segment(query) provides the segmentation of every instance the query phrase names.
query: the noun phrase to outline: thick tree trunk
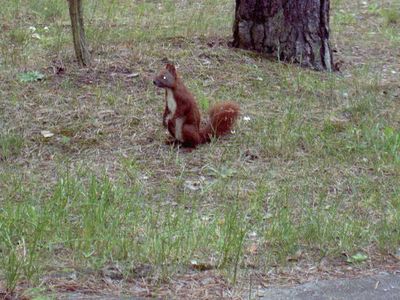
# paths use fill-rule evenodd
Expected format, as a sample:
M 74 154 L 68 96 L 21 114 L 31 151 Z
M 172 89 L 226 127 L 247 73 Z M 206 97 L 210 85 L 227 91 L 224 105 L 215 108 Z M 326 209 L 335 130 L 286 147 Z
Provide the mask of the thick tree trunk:
M 90 57 L 88 49 L 87 50 L 84 27 L 82 8 L 82 0 L 68 0 L 69 4 L 69 11 L 71 22 L 73 38 L 75 52 L 79 65 L 84 66 L 88 66 L 90 63 Z
M 329 43 L 329 18 L 330 0 L 236 0 L 236 7 L 235 20 L 233 30 L 233 46 L 256 51 L 273 55 L 282 60 L 299 63 L 303 66 L 310 67 L 319 70 L 333 71 L 333 63 L 332 52 Z

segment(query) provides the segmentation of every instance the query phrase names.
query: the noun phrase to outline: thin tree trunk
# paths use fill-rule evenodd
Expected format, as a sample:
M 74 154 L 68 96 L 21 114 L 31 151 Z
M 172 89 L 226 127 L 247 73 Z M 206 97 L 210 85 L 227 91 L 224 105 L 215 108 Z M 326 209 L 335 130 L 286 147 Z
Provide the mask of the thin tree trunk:
M 236 0 L 236 7 L 235 20 L 233 30 L 233 46 L 270 54 L 281 60 L 298 63 L 304 66 L 319 70 L 333 71 L 333 62 L 332 53 L 329 42 L 329 20 L 330 0 Z
M 68 0 L 69 4 L 69 11 L 71 22 L 73 38 L 74 46 L 75 51 L 78 62 L 80 66 L 86 66 L 90 65 L 90 55 L 86 43 L 84 28 L 82 4 L 82 0 Z

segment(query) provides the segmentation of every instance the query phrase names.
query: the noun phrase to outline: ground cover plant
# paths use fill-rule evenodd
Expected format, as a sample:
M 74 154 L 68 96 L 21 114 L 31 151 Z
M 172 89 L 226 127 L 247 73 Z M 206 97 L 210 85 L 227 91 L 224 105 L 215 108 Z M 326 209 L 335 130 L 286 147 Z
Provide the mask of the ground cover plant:
M 397 1 L 331 1 L 332 44 L 340 72 L 332 74 L 315 72 L 267 59 L 261 55 L 229 48 L 235 1 L 85 1 L 86 30 L 92 58 L 92 68 L 79 69 L 74 59 L 66 1 L 14 1 L 4 2 L 1 9 L 0 58 L 0 294 L 9 297 L 51 297 L 70 292 L 81 294 L 124 294 L 167 297 L 239 298 L 261 285 L 295 283 L 313 279 L 398 269 L 400 238 L 400 55 L 400 7 Z M 169 60 L 176 63 L 189 88 L 194 92 L 203 112 L 216 101 L 235 100 L 242 106 L 242 115 L 232 136 L 202 146 L 188 155 L 164 144 L 166 134 L 161 125 L 163 94 L 152 85 L 152 77 Z

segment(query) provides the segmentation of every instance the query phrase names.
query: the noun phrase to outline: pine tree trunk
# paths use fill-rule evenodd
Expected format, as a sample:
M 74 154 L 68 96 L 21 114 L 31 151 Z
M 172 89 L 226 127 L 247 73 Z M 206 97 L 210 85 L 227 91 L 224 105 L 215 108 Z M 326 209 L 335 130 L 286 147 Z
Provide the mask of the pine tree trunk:
M 90 57 L 89 52 L 87 48 L 86 43 L 84 28 L 82 4 L 82 0 L 68 0 L 69 4 L 69 11 L 71 22 L 73 38 L 75 52 L 78 62 L 80 66 L 88 66 L 90 63 Z
M 329 18 L 330 0 L 236 0 L 236 7 L 235 20 L 233 30 L 233 46 L 256 51 L 273 55 L 281 60 L 298 63 L 304 66 L 319 70 L 333 71 L 333 63 L 332 52 L 329 43 Z

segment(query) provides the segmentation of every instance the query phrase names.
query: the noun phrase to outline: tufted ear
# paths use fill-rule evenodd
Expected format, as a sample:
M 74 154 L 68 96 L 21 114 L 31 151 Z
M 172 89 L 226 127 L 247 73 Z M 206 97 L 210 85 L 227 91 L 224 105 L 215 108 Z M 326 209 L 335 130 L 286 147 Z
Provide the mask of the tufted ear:
M 174 77 L 175 78 L 177 77 L 177 73 L 174 65 L 173 64 L 169 64 L 169 62 L 166 66 L 166 68 Z

